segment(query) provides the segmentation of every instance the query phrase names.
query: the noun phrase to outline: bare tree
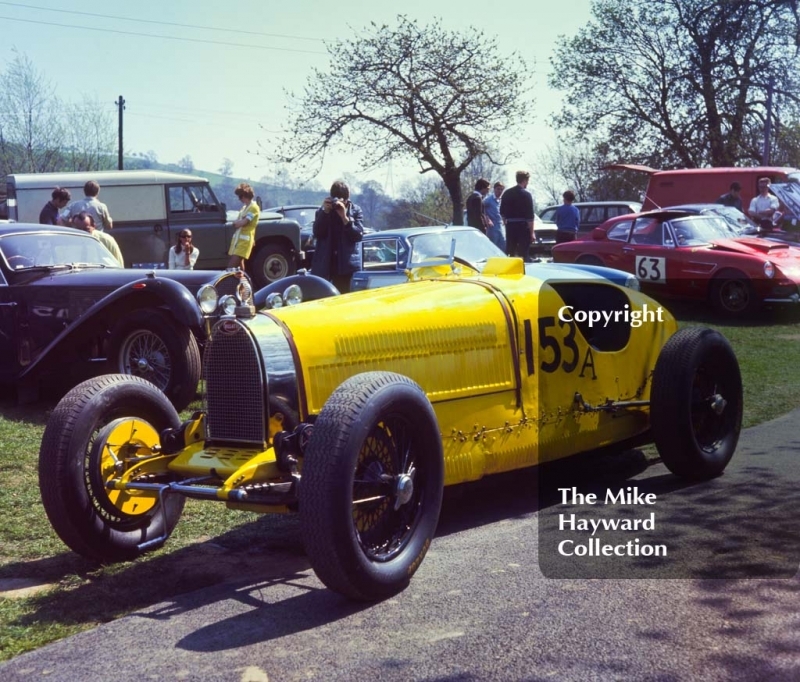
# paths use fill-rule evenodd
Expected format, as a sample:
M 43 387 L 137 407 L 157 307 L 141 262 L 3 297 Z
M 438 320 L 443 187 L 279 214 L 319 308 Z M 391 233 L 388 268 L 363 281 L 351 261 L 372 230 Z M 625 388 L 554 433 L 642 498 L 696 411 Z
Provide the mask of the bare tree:
M 77 104 L 65 105 L 62 111 L 64 121 L 61 148 L 64 159 L 61 170 L 75 171 L 108 170 L 116 167 L 115 151 L 117 142 L 114 118 L 110 110 L 103 108 L 102 104 L 95 99 L 88 99 Z
M 633 171 L 606 171 L 602 169 L 613 162 L 609 145 L 602 143 L 592 146 L 587 143 L 570 143 L 561 138 L 554 144 L 548 146 L 536 156 L 533 173 L 534 183 L 544 194 L 540 206 L 561 203 L 563 191 L 571 188 L 579 201 L 625 200 L 640 201 L 648 178 L 644 174 Z
M 56 170 L 60 159 L 60 152 L 63 130 L 59 116 L 59 103 L 53 86 L 34 66 L 28 57 L 16 51 L 14 58 L 0 76 L 0 161 L 3 173 L 16 172 L 43 172 Z
M 520 122 L 531 118 L 525 96 L 526 65 L 518 55 L 501 56 L 496 40 L 473 28 L 460 33 L 444 29 L 438 20 L 426 27 L 402 15 L 394 26 L 371 24 L 368 29 L 327 45 L 331 60 L 329 73 L 314 69 L 301 96 L 292 96 L 291 121 L 287 134 L 277 141 L 272 158 L 290 162 L 303 161 L 319 168 L 329 147 L 336 144 L 362 152 L 364 166 L 373 166 L 400 156 L 414 157 L 422 173 L 433 172 L 441 178 L 450 196 L 452 222 L 462 224 L 463 196 L 460 176 L 472 161 L 498 147 L 501 136 L 513 134 Z
M 533 164 L 534 184 L 545 192 L 542 202 L 558 203 L 564 191 L 569 189 L 574 192 L 578 201 L 583 201 L 599 198 L 591 196 L 590 189 L 592 182 L 597 178 L 599 171 L 596 153 L 587 142 L 568 142 L 560 138 L 556 143 L 548 145 L 538 153 Z

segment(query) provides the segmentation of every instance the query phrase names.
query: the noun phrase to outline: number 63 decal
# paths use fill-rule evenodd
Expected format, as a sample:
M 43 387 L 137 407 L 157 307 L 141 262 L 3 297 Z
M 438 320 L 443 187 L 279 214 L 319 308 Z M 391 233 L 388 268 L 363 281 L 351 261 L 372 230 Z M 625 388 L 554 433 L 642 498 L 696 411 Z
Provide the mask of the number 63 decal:
M 635 267 L 636 279 L 664 283 L 666 279 L 666 259 L 662 257 L 640 256 L 636 256 Z

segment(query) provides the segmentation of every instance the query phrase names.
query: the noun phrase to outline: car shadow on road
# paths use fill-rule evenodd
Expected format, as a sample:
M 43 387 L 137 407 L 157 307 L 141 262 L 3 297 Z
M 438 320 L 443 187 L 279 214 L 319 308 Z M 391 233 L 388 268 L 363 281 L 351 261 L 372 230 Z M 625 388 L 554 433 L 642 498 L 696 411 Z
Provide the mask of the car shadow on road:
M 690 559 L 699 540 L 712 549 L 712 556 L 725 559 L 720 565 L 695 565 L 690 573 L 666 576 L 699 578 L 700 602 L 739 624 L 731 636 L 746 636 L 750 623 L 740 615 L 748 610 L 730 599 L 728 587 L 741 591 L 745 603 L 766 587 L 794 595 L 800 590 L 796 583 L 774 580 L 748 581 L 743 578 L 783 576 L 798 553 L 800 486 L 763 462 L 772 449 L 754 450 L 717 480 L 701 483 L 685 482 L 663 471 L 651 451 L 634 449 L 622 452 L 598 451 L 528 470 L 493 476 L 475 483 L 448 488 L 437 534 L 441 537 L 508 519 L 539 515 L 539 535 L 544 514 L 559 507 L 562 499 L 552 491 L 563 486 L 575 487 L 583 493 L 621 487 L 634 480 L 642 494 L 655 493 L 659 500 L 659 538 Z M 201 543 L 104 569 L 69 553 L 52 558 L 4 565 L 0 577 L 23 577 L 34 572 L 49 581 L 68 583 L 76 575 L 85 579 L 79 586 L 30 597 L 25 612 L 9 624 L 20 627 L 53 623 L 67 625 L 103 623 L 131 613 L 135 619 L 167 621 L 187 612 L 226 601 L 238 602 L 236 615 L 196 629 L 181 639 L 177 645 L 188 650 L 209 651 L 230 649 L 312 629 L 375 606 L 350 602 L 319 585 L 303 551 L 298 517 L 265 516 Z M 670 631 L 654 631 L 641 637 L 671 637 Z M 786 608 L 785 602 L 778 600 L 759 609 Z M 787 453 L 800 448 L 799 440 L 783 445 Z M 588 577 L 626 578 L 618 573 Z M 783 642 L 783 648 L 799 646 L 793 642 Z M 543 474 L 548 484 L 541 494 Z

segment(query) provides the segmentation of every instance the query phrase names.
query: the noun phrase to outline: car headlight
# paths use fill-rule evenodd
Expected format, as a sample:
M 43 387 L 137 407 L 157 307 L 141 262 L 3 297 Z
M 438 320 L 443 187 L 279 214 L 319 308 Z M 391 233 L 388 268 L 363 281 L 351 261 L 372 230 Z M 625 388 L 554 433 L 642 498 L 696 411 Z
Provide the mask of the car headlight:
M 222 314 L 227 315 L 234 315 L 236 311 L 237 303 L 236 298 L 231 295 L 226 295 L 221 298 L 219 303 Z
M 199 305 L 201 310 L 204 314 L 213 314 L 217 308 L 218 302 L 218 295 L 214 287 L 207 283 L 200 288 L 196 296 Z
M 280 293 L 274 292 L 267 296 L 266 301 L 267 305 L 272 309 L 279 308 L 283 307 L 284 303 L 283 299 Z
M 296 284 L 292 284 L 283 292 L 283 298 L 286 305 L 296 305 L 302 302 L 303 298 L 302 294 L 302 290 L 300 286 Z
M 772 263 L 768 261 L 765 261 L 763 268 L 765 276 L 770 279 L 774 277 L 775 273 L 775 269 Z
M 246 277 L 243 276 L 236 288 L 236 298 L 238 303 L 243 305 L 252 304 L 252 287 L 249 281 Z
M 638 278 L 632 276 L 627 277 L 624 285 L 626 288 L 630 288 L 636 291 L 640 291 L 640 284 Z

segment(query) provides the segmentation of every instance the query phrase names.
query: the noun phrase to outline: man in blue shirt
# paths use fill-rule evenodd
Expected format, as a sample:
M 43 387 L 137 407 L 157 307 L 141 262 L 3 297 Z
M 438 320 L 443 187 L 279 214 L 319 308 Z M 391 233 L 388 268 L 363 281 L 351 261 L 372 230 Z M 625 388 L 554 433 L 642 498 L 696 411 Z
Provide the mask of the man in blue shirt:
M 562 194 L 564 203 L 555 210 L 555 220 L 557 228 L 556 237 L 556 243 L 563 243 L 572 241 L 576 239 L 579 227 L 580 219 L 578 208 L 573 205 L 575 198 L 573 191 L 567 190 Z
M 505 252 L 506 248 L 506 242 L 500 210 L 500 200 L 505 186 L 500 182 L 495 182 L 493 186 L 493 193 L 488 194 L 483 201 L 487 218 L 492 223 L 487 229 L 487 235 L 493 243 Z

